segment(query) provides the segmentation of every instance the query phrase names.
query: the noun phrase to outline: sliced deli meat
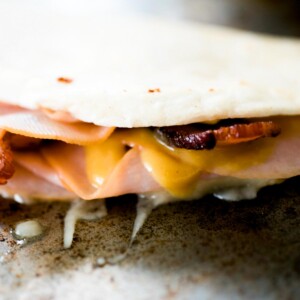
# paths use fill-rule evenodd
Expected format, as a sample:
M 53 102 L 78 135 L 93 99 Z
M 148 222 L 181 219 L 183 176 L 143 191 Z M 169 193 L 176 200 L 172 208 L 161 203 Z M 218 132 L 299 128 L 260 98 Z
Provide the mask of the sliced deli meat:
M 40 152 L 40 151 L 36 150 L 38 151 L 15 151 L 13 155 L 14 155 L 14 159 L 17 164 L 28 170 L 36 176 L 40 177 L 49 182 L 55 185 L 62 187 L 64 187 L 56 171 L 49 165 Z
M 113 128 L 97 126 L 81 122 L 67 124 L 69 123 L 58 122 L 49 118 L 39 111 L 30 112 L 21 112 L 5 115 L 0 117 L 0 128 L 12 133 L 43 139 L 60 140 L 68 143 L 77 144 L 86 144 L 106 139 L 111 134 L 114 129 Z
M 0 191 L 0 195 L 5 198 L 12 198 L 19 202 L 29 203 L 33 201 L 43 200 L 62 201 L 70 201 L 79 197 L 73 193 L 46 180 L 34 174 L 26 169 L 22 167 L 17 164 L 15 164 L 16 171 L 13 177 L 8 181 L 6 185 L 1 186 Z
M 23 136 L 31 137 L 41 139 L 59 140 L 73 144 L 87 144 L 99 141 L 104 141 L 113 132 L 114 128 L 112 127 L 107 127 L 97 126 L 90 123 L 78 122 L 63 122 L 60 120 L 56 120 L 50 117 L 41 110 L 29 110 L 15 106 L 3 103 L 0 103 L 0 127 L 2 131 L 6 131 Z
M 111 172 L 103 181 L 103 183 L 97 186 L 94 182 L 90 181 L 87 175 L 84 149 L 79 146 L 60 143 L 52 146 L 43 148 L 42 153 L 44 157 L 47 161 L 57 173 L 64 186 L 75 193 L 80 197 L 84 199 L 91 199 L 117 196 L 129 193 L 140 193 L 153 192 L 161 189 L 160 185 L 154 180 L 149 172 L 145 168 L 141 162 L 138 149 L 131 149 L 123 156 L 121 160 L 114 165 Z

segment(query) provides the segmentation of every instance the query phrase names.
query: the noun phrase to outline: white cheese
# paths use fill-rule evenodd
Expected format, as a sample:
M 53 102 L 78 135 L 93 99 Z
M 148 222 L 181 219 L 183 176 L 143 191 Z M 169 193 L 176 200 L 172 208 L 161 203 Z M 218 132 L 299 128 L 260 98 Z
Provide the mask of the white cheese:
M 253 179 L 245 182 L 242 182 L 242 185 L 234 187 L 232 187 L 221 189 L 216 192 L 213 193 L 214 196 L 220 199 L 230 201 L 236 201 L 253 199 L 257 197 L 257 193 L 261 188 L 269 185 L 273 185 L 281 182 L 281 180 L 271 180 Z
M 14 232 L 17 238 L 22 239 L 34 238 L 40 236 L 43 232 L 43 228 L 38 221 L 34 220 L 30 220 L 22 222 L 21 222 L 16 225 Z
M 142 227 L 143 225 L 154 208 L 162 204 L 165 204 L 172 201 L 173 197 L 169 194 L 166 192 L 158 192 L 156 193 L 138 194 L 137 212 L 130 241 L 130 246 L 134 240 L 137 234 Z
M 76 222 L 79 220 L 98 220 L 102 218 L 107 215 L 106 205 L 105 204 L 105 199 L 99 200 L 89 200 L 91 201 L 78 200 L 72 203 L 70 208 L 67 213 L 65 217 L 64 226 L 64 248 L 70 248 L 72 243 L 75 230 Z
M 219 199 L 230 201 L 237 201 L 245 199 L 253 199 L 257 196 L 257 192 L 263 187 L 276 184 L 282 182 L 282 180 L 264 179 L 242 179 L 227 177 L 217 177 L 209 180 L 204 180 L 199 183 L 192 198 L 186 199 L 189 200 L 200 198 L 208 194 L 212 194 Z M 153 209 L 160 205 L 178 201 L 182 201 L 182 199 L 175 198 L 166 192 L 159 192 L 155 193 L 139 194 L 138 196 L 137 213 L 134 224 L 129 246 L 131 246 L 138 233 L 151 213 Z
M 219 199 L 230 201 L 235 201 L 245 199 L 251 199 L 256 197 L 258 192 L 262 187 L 275 184 L 282 182 L 282 180 L 243 179 L 227 177 L 221 177 L 217 176 L 207 180 L 200 180 L 193 196 L 187 200 L 191 200 L 203 197 L 208 194 L 212 194 Z M 104 260 L 100 258 L 99 266 L 106 263 L 115 264 L 123 260 L 128 255 L 128 250 L 131 246 L 137 235 L 151 213 L 153 209 L 160 205 L 183 200 L 181 199 L 175 198 L 165 191 L 142 194 L 138 194 L 137 212 L 129 244 L 127 249 L 124 253 Z M 78 200 L 72 204 L 65 218 L 64 235 L 64 247 L 68 248 L 71 246 L 75 229 L 76 223 L 79 219 L 88 220 L 93 220 L 100 219 L 108 214 L 107 213 L 104 199 L 88 201 Z

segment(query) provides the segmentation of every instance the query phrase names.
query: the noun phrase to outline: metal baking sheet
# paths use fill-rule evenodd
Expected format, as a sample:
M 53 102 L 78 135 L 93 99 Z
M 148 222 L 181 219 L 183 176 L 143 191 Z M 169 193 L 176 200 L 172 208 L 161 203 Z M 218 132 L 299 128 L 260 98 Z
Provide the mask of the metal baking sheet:
M 74 242 L 71 249 L 65 250 L 62 243 L 63 219 L 69 205 L 65 203 L 43 203 L 27 206 L 8 201 L 2 201 L 0 212 L 1 223 L 0 248 L 1 253 L 0 284 L 1 299 L 173 299 L 296 299 L 300 292 L 300 230 L 299 178 L 288 181 L 284 185 L 264 189 L 256 200 L 229 203 L 209 197 L 196 201 L 170 204 L 160 207 L 153 212 L 130 249 L 127 258 L 117 265 L 97 264 L 98 257 L 109 258 L 124 252 L 129 242 L 135 215 L 135 196 L 130 196 L 108 200 L 108 216 L 102 220 L 93 222 L 82 221 L 77 224 Z M 16 223 L 29 218 L 38 220 L 46 229 L 46 235 L 40 240 L 24 246 L 17 244 L 10 231 Z

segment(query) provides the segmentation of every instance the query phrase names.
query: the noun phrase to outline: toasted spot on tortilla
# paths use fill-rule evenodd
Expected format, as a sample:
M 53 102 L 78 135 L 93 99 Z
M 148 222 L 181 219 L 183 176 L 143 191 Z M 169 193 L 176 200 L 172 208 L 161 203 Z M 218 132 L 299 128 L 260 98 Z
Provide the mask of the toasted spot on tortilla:
M 65 77 L 60 77 L 56 79 L 58 80 L 57 81 L 61 83 L 69 84 L 73 82 L 73 79 L 72 79 Z
M 153 89 L 150 89 L 149 88 L 148 93 L 153 93 L 162 91 L 159 89 L 161 88 L 157 88 Z

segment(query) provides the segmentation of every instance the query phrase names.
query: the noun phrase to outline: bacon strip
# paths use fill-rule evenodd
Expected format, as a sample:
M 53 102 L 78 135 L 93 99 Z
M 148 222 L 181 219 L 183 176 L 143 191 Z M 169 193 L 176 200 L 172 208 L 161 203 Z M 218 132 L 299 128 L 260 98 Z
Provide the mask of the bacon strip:
M 13 156 L 9 146 L 8 145 L 5 141 L 1 140 L 0 143 L 0 184 L 6 184 L 8 179 L 12 177 L 14 173 L 13 158 Z
M 193 150 L 201 150 L 205 149 L 208 150 L 212 149 L 216 146 L 224 146 L 246 142 L 252 141 L 260 138 L 269 137 L 276 137 L 280 132 L 280 128 L 274 121 L 261 121 L 257 122 L 252 122 L 247 124 L 239 123 L 225 126 L 215 125 L 199 124 L 176 126 L 156 128 L 156 133 L 161 140 L 171 146 L 179 148 L 183 148 Z
M 158 138 L 171 147 L 188 149 L 189 150 L 205 150 L 203 149 L 209 150 L 214 148 L 216 144 L 216 139 L 212 131 L 213 130 L 200 130 L 192 125 L 184 125 L 182 126 L 178 126 L 164 127 L 156 129 L 156 134 Z
M 236 124 L 231 126 L 225 127 L 221 127 L 218 129 L 212 131 L 216 139 L 218 145 L 223 146 L 241 143 L 255 140 L 260 138 L 269 137 L 276 137 L 281 131 L 279 125 L 272 121 L 261 121 L 257 122 L 253 122 L 248 124 Z

